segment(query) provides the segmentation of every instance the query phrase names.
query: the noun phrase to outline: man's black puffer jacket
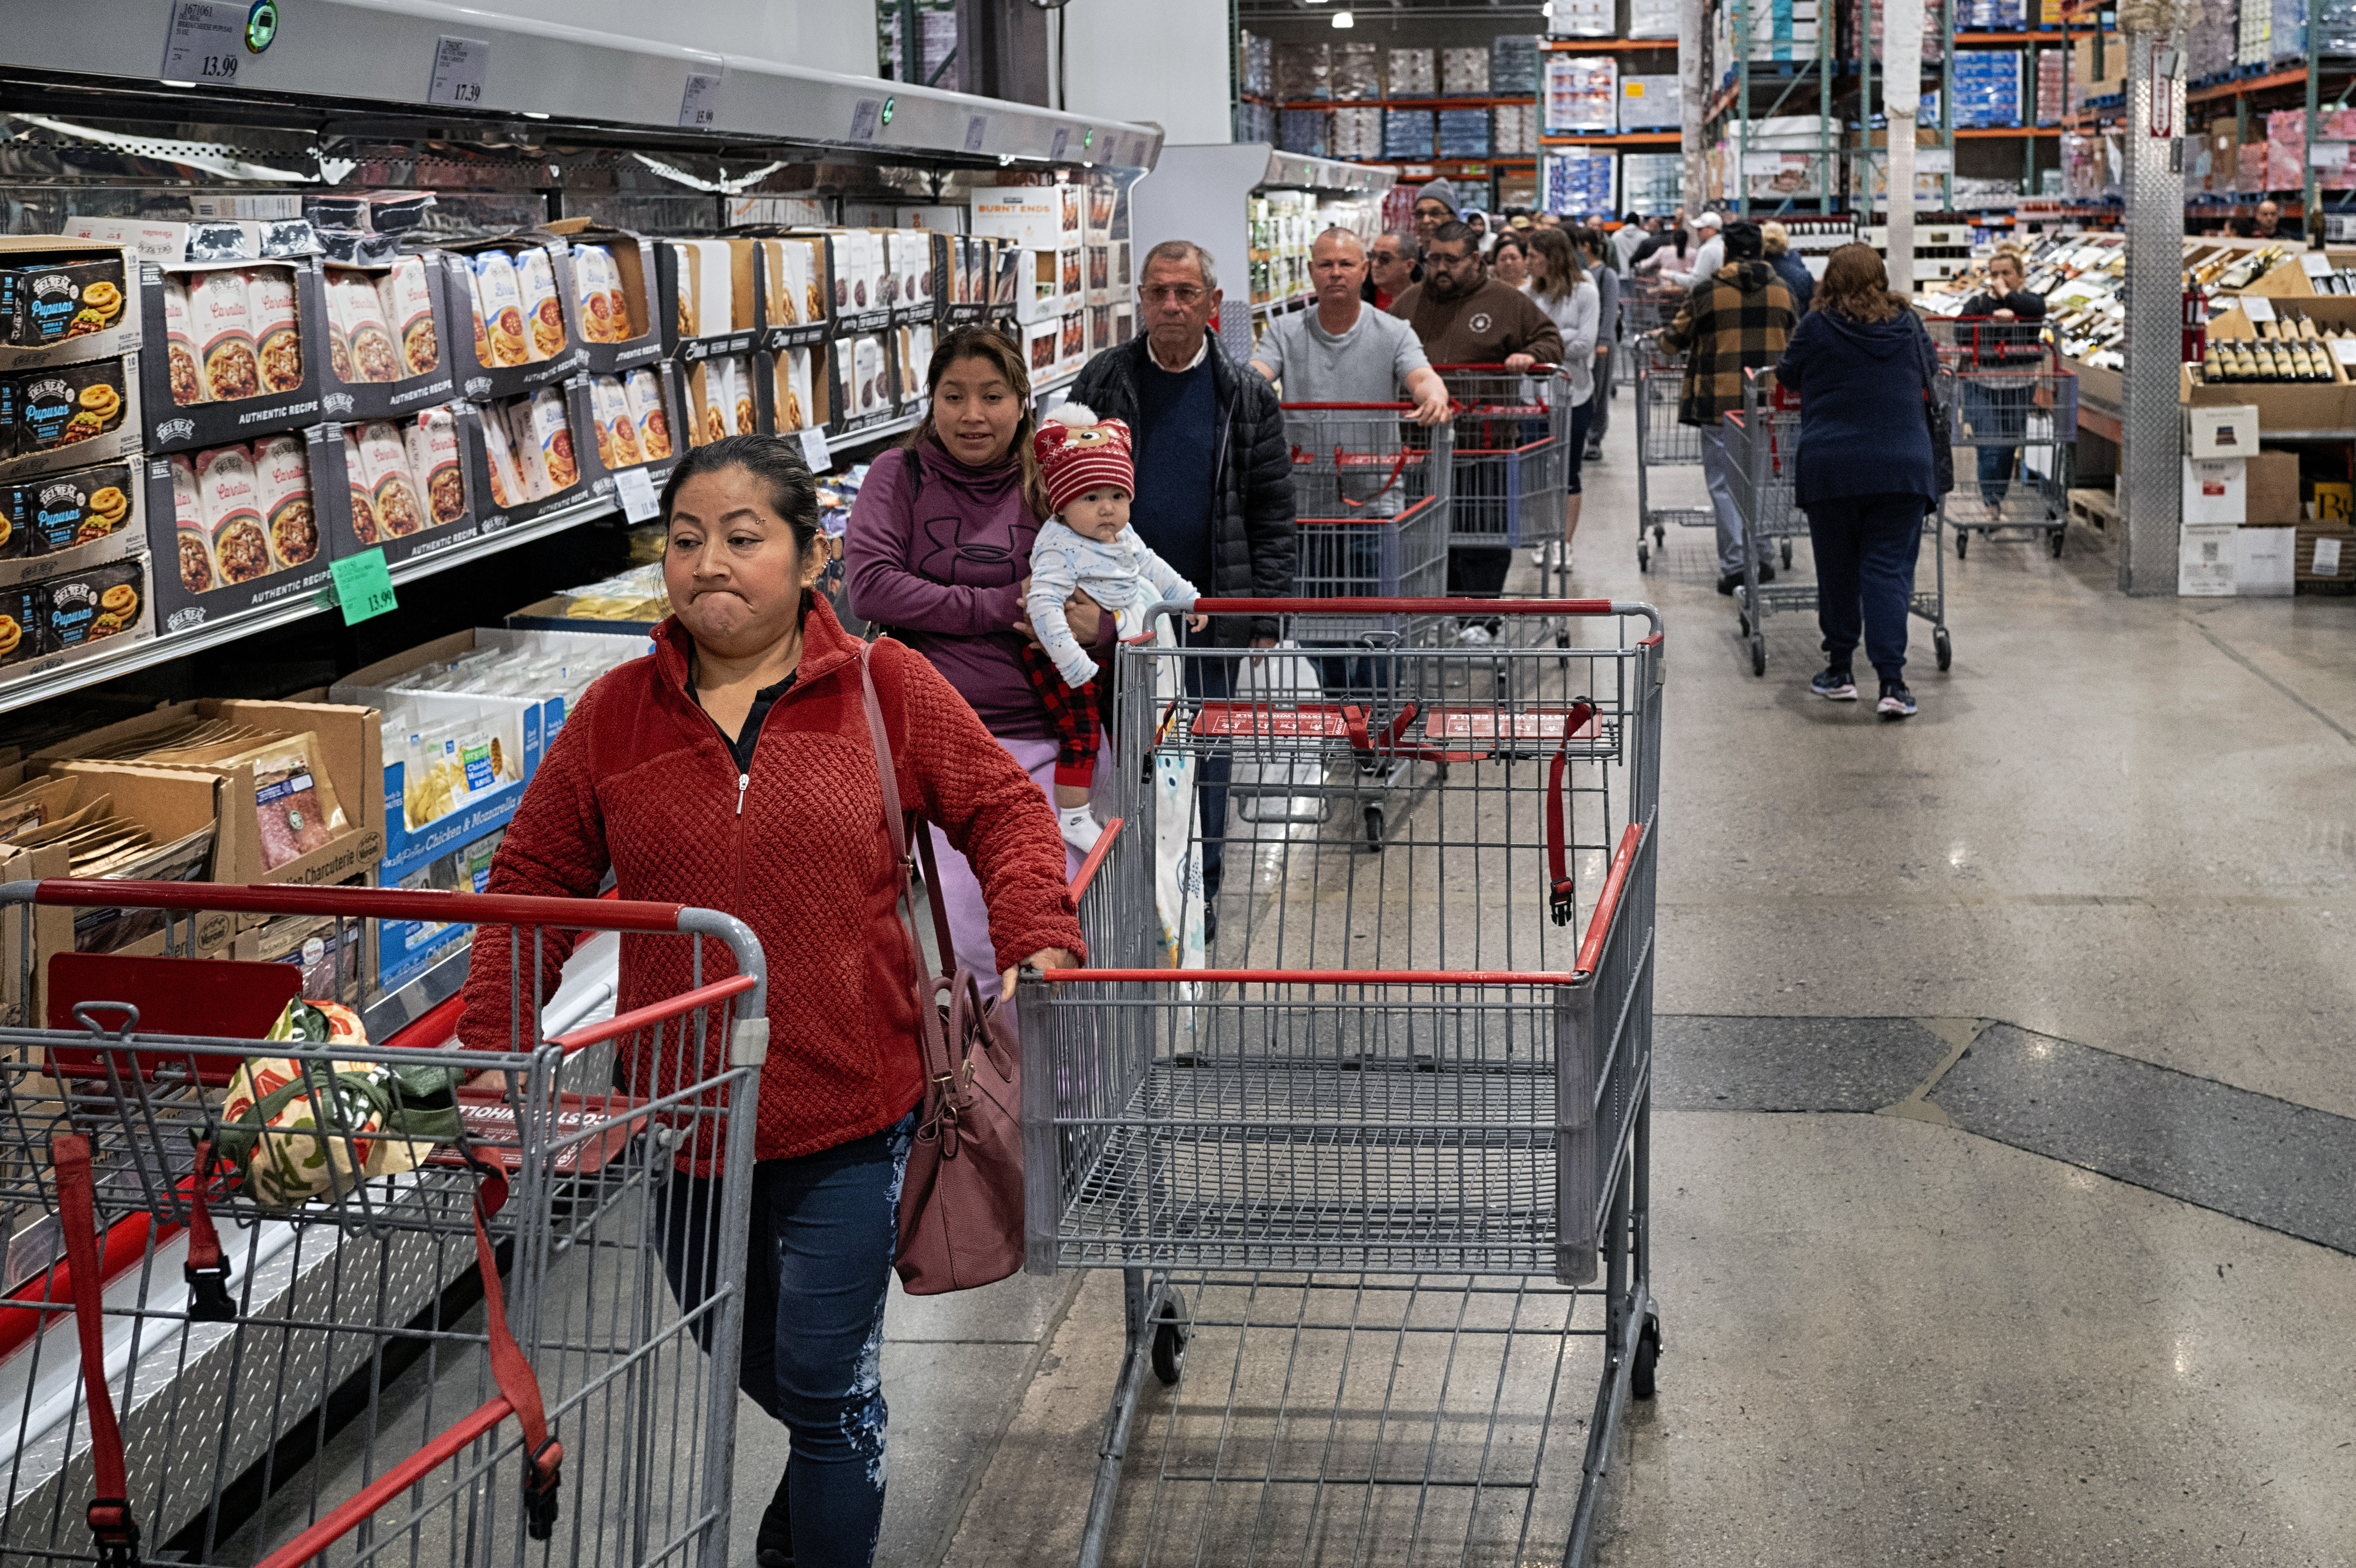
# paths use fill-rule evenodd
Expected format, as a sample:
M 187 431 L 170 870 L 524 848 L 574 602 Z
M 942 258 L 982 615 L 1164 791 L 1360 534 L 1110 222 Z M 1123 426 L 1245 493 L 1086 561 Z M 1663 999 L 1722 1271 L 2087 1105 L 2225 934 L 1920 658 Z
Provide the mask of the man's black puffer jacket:
M 1207 335 L 1219 435 L 1211 460 L 1217 504 L 1212 582 L 1196 585 L 1210 597 L 1290 597 L 1293 594 L 1296 552 L 1290 451 L 1276 390 L 1263 377 L 1237 369 L 1215 335 Z M 1147 338 L 1141 334 L 1130 342 L 1107 349 L 1087 362 L 1067 395 L 1104 417 L 1136 423 L 1138 377 L 1149 372 Z M 1274 619 L 1222 618 L 1214 623 L 1215 639 L 1221 645 L 1237 646 L 1251 637 L 1272 638 L 1279 632 Z

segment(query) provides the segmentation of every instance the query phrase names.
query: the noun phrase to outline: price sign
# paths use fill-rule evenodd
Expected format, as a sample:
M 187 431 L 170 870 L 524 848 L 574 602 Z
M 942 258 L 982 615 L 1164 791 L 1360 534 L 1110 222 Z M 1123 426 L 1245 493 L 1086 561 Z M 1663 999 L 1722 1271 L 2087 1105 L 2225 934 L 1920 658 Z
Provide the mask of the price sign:
M 964 141 L 964 150 L 970 154 L 979 154 L 982 149 L 988 128 L 988 115 L 977 113 L 969 116 Z
M 643 467 L 628 467 L 614 474 L 616 493 L 626 521 L 634 523 L 650 521 L 659 516 L 659 503 L 648 476 Z
M 1051 161 L 1061 161 L 1065 156 L 1070 136 L 1070 128 L 1059 126 L 1055 130 L 1053 139 L 1051 152 Z
M 824 430 L 814 426 L 806 428 L 798 434 L 807 465 L 813 475 L 825 473 L 831 465 L 830 453 Z M 2351 345 L 2356 345 L 2356 340 L 2351 340 Z
M 334 560 L 330 566 L 335 598 L 348 627 L 396 609 L 398 603 L 381 547 L 369 549 L 355 556 Z
M 2323 252 L 2310 251 L 2300 253 L 2299 260 L 2303 270 L 2308 277 L 2321 277 L 2331 270 L 2330 259 Z
M 2276 320 L 2276 314 L 2270 299 L 2264 296 L 2243 296 L 2240 302 L 2245 317 L 2252 322 L 2271 322 Z
M 873 142 L 879 127 L 882 110 L 882 100 L 874 98 L 862 98 L 856 102 L 849 133 L 849 140 L 854 143 Z
M 447 35 L 437 38 L 428 93 L 428 102 L 460 107 L 473 107 L 481 103 L 490 46 L 488 41 Z
M 678 121 L 680 128 L 707 129 L 714 124 L 719 90 L 723 80 L 720 74 L 691 73 L 686 80 Z
M 2331 340 L 2331 349 L 2338 362 L 2345 366 L 2356 367 L 2356 338 L 2335 338 Z
M 202 85 L 235 86 L 244 42 L 246 16 L 243 5 L 214 3 L 210 0 L 179 0 L 172 10 L 161 75 L 166 81 L 193 81 Z

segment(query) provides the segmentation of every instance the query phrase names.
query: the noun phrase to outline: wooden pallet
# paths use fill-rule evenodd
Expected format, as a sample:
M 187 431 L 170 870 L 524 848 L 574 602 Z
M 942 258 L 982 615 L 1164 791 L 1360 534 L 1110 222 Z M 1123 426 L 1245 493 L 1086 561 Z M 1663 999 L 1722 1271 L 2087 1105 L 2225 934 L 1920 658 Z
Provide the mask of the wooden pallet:
M 2119 514 L 2115 495 L 2111 490 L 2093 489 L 2072 489 L 2068 491 L 2069 512 L 2072 521 L 2106 532 Z

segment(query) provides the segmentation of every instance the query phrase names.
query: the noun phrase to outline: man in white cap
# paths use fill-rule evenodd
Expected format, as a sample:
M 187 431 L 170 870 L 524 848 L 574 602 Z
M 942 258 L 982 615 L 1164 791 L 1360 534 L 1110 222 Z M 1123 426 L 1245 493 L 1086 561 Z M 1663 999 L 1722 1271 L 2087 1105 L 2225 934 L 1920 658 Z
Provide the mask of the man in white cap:
M 1697 243 L 1690 271 L 1675 271 L 1665 268 L 1661 274 L 1664 281 L 1682 289 L 1688 289 L 1713 277 L 1725 262 L 1721 217 L 1713 211 L 1706 209 L 1692 220 L 1692 228 Z

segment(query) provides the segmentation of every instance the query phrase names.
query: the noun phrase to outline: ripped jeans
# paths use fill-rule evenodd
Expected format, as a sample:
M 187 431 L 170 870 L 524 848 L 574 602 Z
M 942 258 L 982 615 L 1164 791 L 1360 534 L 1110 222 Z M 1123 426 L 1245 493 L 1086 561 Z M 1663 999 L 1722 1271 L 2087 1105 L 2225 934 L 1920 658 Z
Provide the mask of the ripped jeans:
M 881 1523 L 885 1487 L 886 1403 L 881 1389 L 880 1368 L 887 1285 L 897 1241 L 897 1206 L 916 1116 L 913 1113 L 883 1132 L 799 1158 L 757 1162 L 754 1168 L 744 1326 L 738 1380 L 742 1391 L 790 1431 L 789 1495 L 796 1568 L 863 1568 L 871 1563 Z M 667 1274 L 683 1312 L 705 1301 L 712 1287 L 706 1249 L 719 1180 L 674 1175 L 656 1215 Z M 712 1322 L 708 1315 L 694 1325 L 698 1340 L 708 1351 Z M 748 1556 L 740 1541 L 731 1550 L 741 1561 Z

